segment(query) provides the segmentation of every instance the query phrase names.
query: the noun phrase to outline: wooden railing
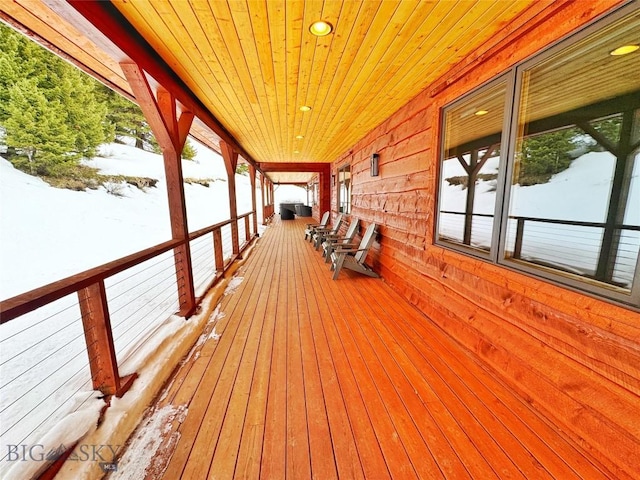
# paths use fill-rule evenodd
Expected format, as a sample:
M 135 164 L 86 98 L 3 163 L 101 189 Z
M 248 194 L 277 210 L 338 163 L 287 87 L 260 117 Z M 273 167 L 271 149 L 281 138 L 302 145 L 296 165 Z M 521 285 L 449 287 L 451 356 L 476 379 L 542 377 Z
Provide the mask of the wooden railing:
M 71 294 L 77 293 L 81 315 L 93 386 L 104 394 L 121 396 L 130 386 L 136 375 L 135 373 L 124 378 L 120 377 L 114 344 L 109 311 L 109 303 L 104 280 L 172 250 L 185 246 L 189 248 L 190 242 L 211 233 L 213 244 L 211 261 L 215 266 L 215 273 L 196 301 L 200 302 L 205 293 L 224 273 L 234 260 L 250 243 L 257 235 L 256 211 L 252 211 L 234 218 L 191 233 L 186 240 L 171 240 L 120 259 L 52 283 L 0 302 L 0 324 L 4 324 Z M 222 229 L 235 223 L 243 223 L 245 233 L 241 240 L 232 236 L 230 248 L 224 249 Z M 177 258 L 173 257 L 178 272 Z M 180 277 L 176 277 L 174 281 L 178 283 Z
M 269 204 L 264 206 L 263 219 L 263 223 L 266 225 L 271 218 L 274 214 L 275 213 L 275 209 L 274 204 Z

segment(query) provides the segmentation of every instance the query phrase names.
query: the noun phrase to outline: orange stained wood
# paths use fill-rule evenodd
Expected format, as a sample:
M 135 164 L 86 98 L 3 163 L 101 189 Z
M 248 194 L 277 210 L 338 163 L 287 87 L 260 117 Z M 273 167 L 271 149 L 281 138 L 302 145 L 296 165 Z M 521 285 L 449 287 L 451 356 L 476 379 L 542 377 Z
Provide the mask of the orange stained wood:
M 224 315 L 209 324 L 199 343 L 178 370 L 150 414 L 170 404 L 187 409 L 186 417 L 176 417 L 165 431 L 166 438 L 146 478 L 274 479 L 339 478 L 381 479 L 442 478 L 591 479 L 612 478 L 607 470 L 535 411 L 480 362 L 380 281 L 344 271 L 335 282 L 321 256 L 303 239 L 304 219 L 273 223 L 258 242 L 250 258 L 237 275 L 244 279 L 235 292 L 225 295 L 219 309 Z
M 543 11 L 555 2 L 551 0 L 455 0 L 445 1 L 381 0 L 291 0 L 247 1 L 243 0 L 133 1 L 115 0 L 113 4 L 258 162 L 325 162 L 339 155 L 469 54 L 485 52 L 498 42 L 502 33 L 521 25 L 535 12 Z M 332 34 L 316 38 L 309 31 L 310 24 L 322 19 L 333 25 Z M 302 105 L 311 106 L 310 112 L 299 111 Z

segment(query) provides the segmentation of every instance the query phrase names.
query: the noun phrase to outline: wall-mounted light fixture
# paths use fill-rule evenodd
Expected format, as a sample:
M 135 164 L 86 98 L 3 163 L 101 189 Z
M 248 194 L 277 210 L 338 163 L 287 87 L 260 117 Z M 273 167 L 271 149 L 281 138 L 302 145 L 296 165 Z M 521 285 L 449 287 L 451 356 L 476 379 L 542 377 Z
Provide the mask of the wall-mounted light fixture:
M 373 178 L 374 177 L 379 175 L 379 154 L 375 153 L 373 153 L 370 158 L 370 174 Z

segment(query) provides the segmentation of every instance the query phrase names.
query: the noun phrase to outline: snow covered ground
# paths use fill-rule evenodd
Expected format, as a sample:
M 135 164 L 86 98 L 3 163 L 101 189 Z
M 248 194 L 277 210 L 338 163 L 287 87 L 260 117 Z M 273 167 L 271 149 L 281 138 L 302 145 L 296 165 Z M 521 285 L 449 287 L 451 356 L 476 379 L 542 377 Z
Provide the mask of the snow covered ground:
M 0 298 L 4 299 L 158 244 L 171 238 L 164 170 L 161 156 L 121 144 L 108 144 L 101 149 L 101 156 L 86 164 L 100 168 L 102 173 L 152 177 L 160 180 L 157 186 L 143 191 L 130 185 L 122 186 L 122 197 L 107 194 L 104 188 L 79 192 L 52 188 L 43 181 L 14 169 L 9 162 L 0 157 L 0 269 Z M 199 152 L 195 161 L 183 161 L 183 177 L 217 179 L 209 188 L 196 184 L 185 184 L 189 230 L 193 231 L 229 218 L 229 210 L 225 168 L 221 158 L 213 152 L 196 144 Z M 247 176 L 237 175 L 238 214 L 251 211 L 250 181 Z
M 568 169 L 553 176 L 548 183 L 524 187 L 516 184 L 511 191 L 510 216 L 529 217 L 570 221 L 601 223 L 605 221 L 616 159 L 609 152 L 590 152 L 574 160 Z M 521 258 L 541 263 L 555 265 L 572 272 L 589 275 L 594 273 L 602 237 L 603 228 L 552 224 L 539 222 L 526 222 Z M 640 232 L 625 231 L 622 236 L 614 280 L 620 284 L 630 287 L 634 273 L 640 240 Z M 625 216 L 625 225 L 640 225 L 640 155 L 635 162 Z M 496 180 L 480 180 L 476 188 L 474 213 L 493 215 L 496 199 Z M 459 212 L 465 212 L 467 190 L 460 185 L 450 185 L 444 180 L 440 210 Z M 476 217 L 473 223 L 472 245 L 488 249 L 491 243 L 492 217 Z M 440 228 L 441 235 L 461 241 L 463 233 L 464 217 L 460 215 L 442 214 Z M 456 158 L 444 162 L 442 179 L 467 175 Z M 516 220 L 510 220 L 507 231 L 507 252 L 512 251 L 515 242 Z M 480 173 L 498 173 L 498 157 L 488 160 Z
M 5 299 L 169 240 L 170 234 L 166 187 L 162 157 L 121 144 L 108 144 L 101 149 L 101 156 L 87 163 L 100 169 L 102 173 L 151 177 L 159 180 L 157 186 L 144 191 L 132 186 L 118 186 L 120 195 L 109 194 L 103 187 L 95 191 L 77 192 L 52 188 L 41 180 L 16 170 L 0 157 L 0 298 Z M 0 477 L 4 478 L 9 467 L 16 465 L 16 458 L 32 460 L 21 464 L 38 464 L 38 456 L 49 452 L 9 446 L 42 444 L 45 437 L 67 445 L 90 428 L 104 403 L 92 389 L 81 319 L 76 295 L 70 295 L 0 327 Z M 177 305 L 172 253 L 168 253 L 107 279 L 106 285 L 115 345 L 122 376 L 138 368 L 141 358 L 148 354 L 149 337 L 163 339 L 170 323 L 172 333 L 180 322 L 171 316 Z M 185 184 L 188 220 L 191 231 L 228 219 L 229 211 L 226 174 L 222 160 L 217 154 L 197 144 L 198 155 L 194 161 L 183 161 L 184 178 L 213 179 L 208 187 L 196 184 Z M 205 267 L 196 275 L 205 276 L 209 271 L 205 259 L 212 265 L 211 239 L 208 235 L 192 242 L 192 257 L 201 259 Z M 249 177 L 237 175 L 238 213 L 246 213 L 252 208 Z M 76 411 L 74 425 L 55 424 Z M 15 478 L 27 478 L 14 471 Z

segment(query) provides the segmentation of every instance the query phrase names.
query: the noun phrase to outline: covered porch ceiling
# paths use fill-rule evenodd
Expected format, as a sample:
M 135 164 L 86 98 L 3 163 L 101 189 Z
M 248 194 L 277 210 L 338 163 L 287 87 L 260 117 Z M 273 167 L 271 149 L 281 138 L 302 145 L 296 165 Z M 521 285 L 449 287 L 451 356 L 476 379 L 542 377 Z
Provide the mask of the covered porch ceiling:
M 24 31 L 121 92 L 132 95 L 119 64 L 134 51 L 145 56 L 154 51 L 170 73 L 189 90 L 241 149 L 241 156 L 256 164 L 295 164 L 333 161 L 426 87 L 438 81 L 446 82 L 445 73 L 471 54 L 480 55 L 496 46 L 505 33 L 527 22 L 533 12 L 552 7 L 553 0 L 443 0 L 439 1 L 393 0 L 340 1 L 336 0 L 117 0 L 110 2 L 47 0 L 16 0 L 0 4 L 3 20 Z M 289 168 L 266 173 L 275 182 L 307 182 L 314 174 Z M 200 118 L 190 133 L 214 148 L 222 137 Z M 321 19 L 334 26 L 330 34 L 319 38 L 310 33 L 310 24 Z M 130 32 L 130 40 L 122 41 L 122 32 Z M 312 109 L 303 113 L 301 106 L 308 106 Z

